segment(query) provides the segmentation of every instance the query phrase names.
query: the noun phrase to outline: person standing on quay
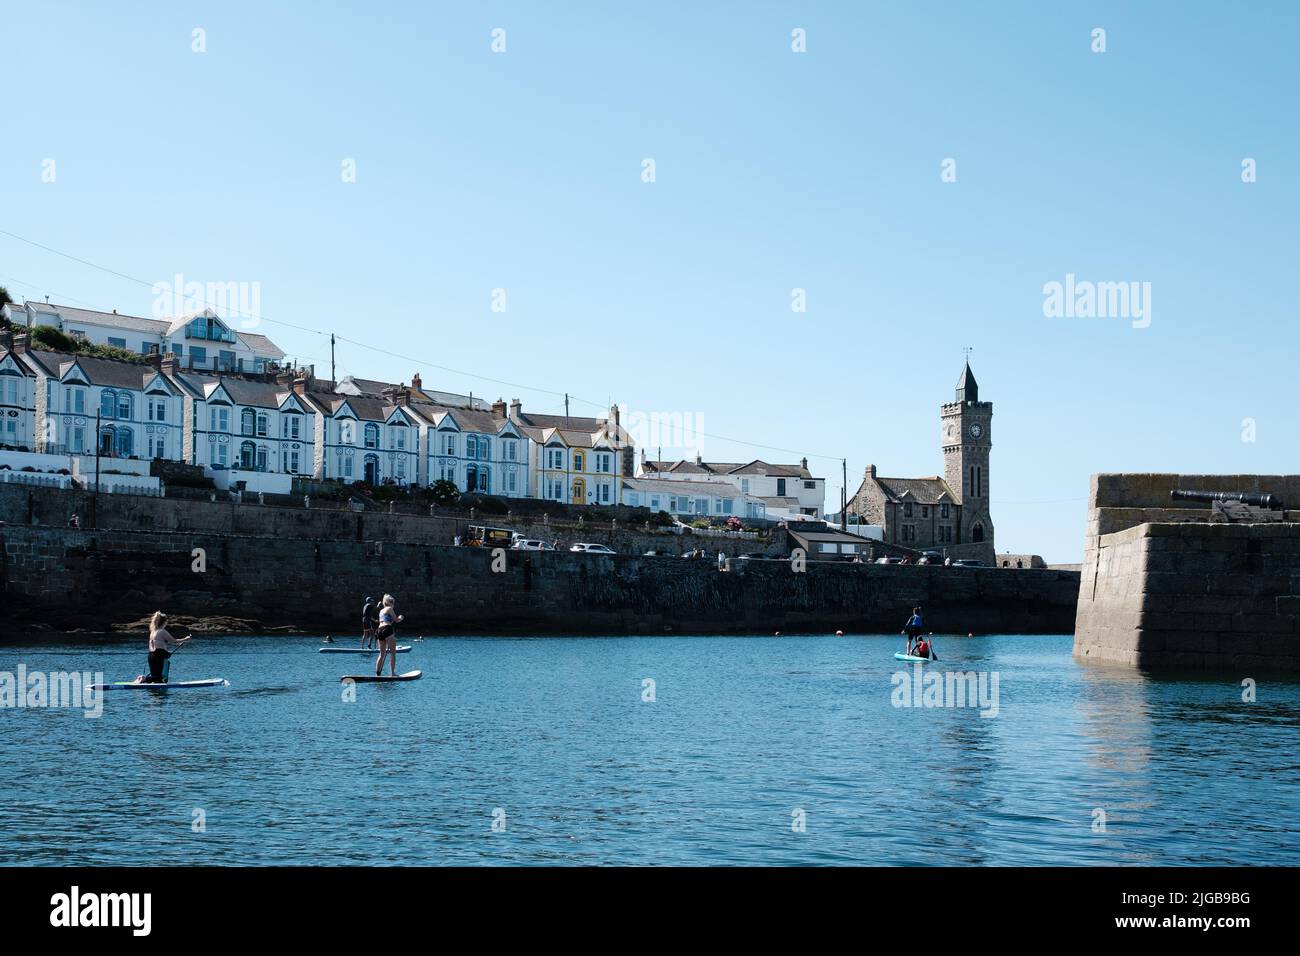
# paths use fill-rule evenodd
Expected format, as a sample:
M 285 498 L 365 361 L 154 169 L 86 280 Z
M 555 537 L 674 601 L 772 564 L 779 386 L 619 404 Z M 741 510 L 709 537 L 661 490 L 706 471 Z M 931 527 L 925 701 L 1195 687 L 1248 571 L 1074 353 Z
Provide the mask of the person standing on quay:
M 382 672 L 385 656 L 390 657 L 390 675 L 396 677 L 396 626 L 405 619 L 395 611 L 394 600 L 391 594 L 385 594 L 382 599 L 378 621 L 377 635 L 380 651 L 376 664 L 376 677 L 382 676 Z

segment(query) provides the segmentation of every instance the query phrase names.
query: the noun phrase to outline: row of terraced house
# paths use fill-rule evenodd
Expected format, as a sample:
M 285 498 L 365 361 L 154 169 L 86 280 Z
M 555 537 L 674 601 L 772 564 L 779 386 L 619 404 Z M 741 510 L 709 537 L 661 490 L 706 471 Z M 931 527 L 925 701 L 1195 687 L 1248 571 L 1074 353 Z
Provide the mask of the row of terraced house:
M 621 422 L 617 406 L 600 418 L 525 412 L 519 400 L 496 402 L 425 388 L 418 373 L 406 384 L 345 377 L 337 381 L 317 378 L 312 367 L 291 367 L 268 337 L 239 330 L 211 311 L 169 320 L 142 318 L 28 301 L 3 307 L 12 329 L 0 343 L 0 465 L 14 481 L 26 454 L 48 468 L 66 456 L 74 473 L 87 471 L 87 458 L 97 458 L 100 469 L 120 472 L 128 464 L 164 459 L 201 467 L 218 487 L 288 494 L 295 478 L 408 486 L 450 481 L 461 491 L 511 498 L 537 498 L 577 505 L 633 505 L 678 515 L 774 520 L 823 514 L 825 484 L 810 474 L 806 464 L 671 462 L 647 461 Z M 29 331 L 41 325 L 51 326 L 71 339 L 118 347 L 141 356 L 135 362 L 33 347 Z

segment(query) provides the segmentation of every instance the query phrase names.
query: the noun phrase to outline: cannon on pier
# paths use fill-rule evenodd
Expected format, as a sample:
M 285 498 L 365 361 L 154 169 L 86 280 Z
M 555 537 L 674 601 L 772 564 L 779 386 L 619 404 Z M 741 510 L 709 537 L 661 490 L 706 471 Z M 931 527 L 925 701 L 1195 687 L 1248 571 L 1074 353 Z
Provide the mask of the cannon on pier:
M 1211 508 L 1211 521 L 1242 522 L 1259 522 L 1280 521 L 1284 520 L 1284 504 L 1278 496 L 1268 493 L 1236 492 L 1218 492 L 1176 489 L 1170 492 L 1172 500 L 1194 501 L 1208 503 Z

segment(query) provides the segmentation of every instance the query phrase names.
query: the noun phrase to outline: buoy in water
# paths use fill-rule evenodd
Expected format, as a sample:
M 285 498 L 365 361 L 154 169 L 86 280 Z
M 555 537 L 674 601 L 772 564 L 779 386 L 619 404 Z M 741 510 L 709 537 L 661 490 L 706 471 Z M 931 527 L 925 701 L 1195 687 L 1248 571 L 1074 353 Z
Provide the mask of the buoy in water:
M 839 637 L 843 637 L 845 633 L 841 630 L 837 630 L 836 632 L 836 636 Z

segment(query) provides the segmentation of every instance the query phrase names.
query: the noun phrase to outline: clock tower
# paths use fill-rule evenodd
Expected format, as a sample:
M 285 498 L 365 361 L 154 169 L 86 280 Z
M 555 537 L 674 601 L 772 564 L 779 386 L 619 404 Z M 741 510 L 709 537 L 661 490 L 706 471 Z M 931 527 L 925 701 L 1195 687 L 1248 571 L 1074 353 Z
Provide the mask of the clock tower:
M 955 401 L 941 405 L 941 443 L 944 457 L 946 482 L 960 505 L 960 523 L 956 545 L 981 545 L 982 558 L 991 564 L 995 556 L 989 494 L 989 462 L 991 446 L 992 403 L 979 401 L 978 386 L 968 361 L 956 386 Z

